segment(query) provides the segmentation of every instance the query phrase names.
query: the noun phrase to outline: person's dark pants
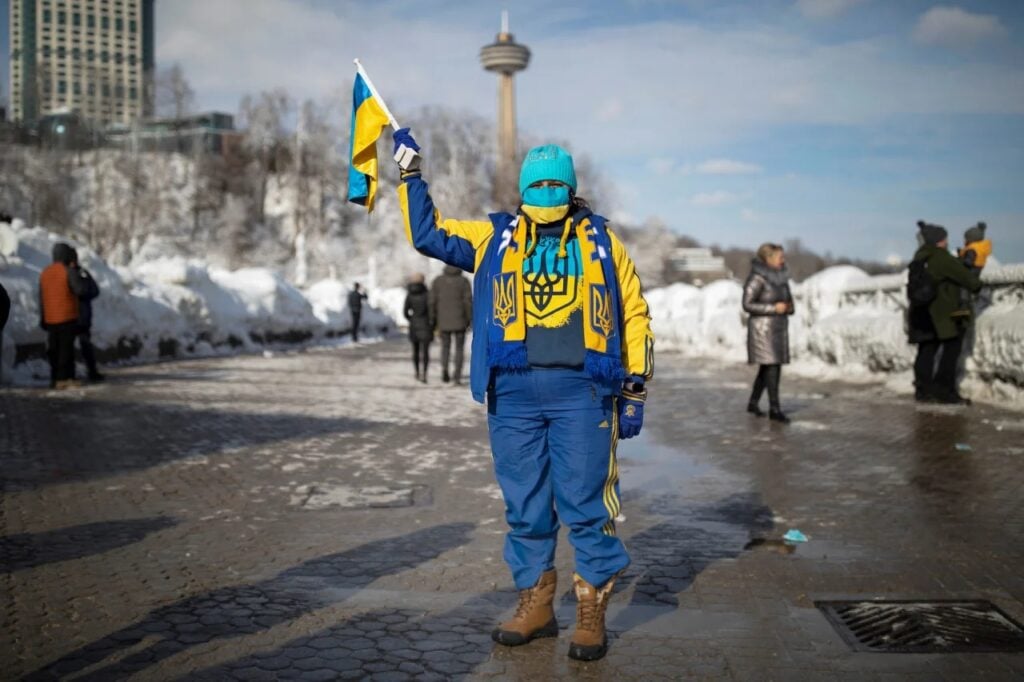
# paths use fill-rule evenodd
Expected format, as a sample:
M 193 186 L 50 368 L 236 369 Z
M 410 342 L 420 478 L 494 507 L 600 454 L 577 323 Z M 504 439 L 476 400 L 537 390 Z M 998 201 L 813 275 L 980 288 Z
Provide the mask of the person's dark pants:
M 429 362 L 429 352 L 430 340 L 426 341 L 412 340 L 413 350 L 413 362 L 417 378 L 425 382 L 426 380 Z
M 770 407 L 773 409 L 778 410 L 780 406 L 779 389 L 781 374 L 781 364 L 762 364 L 755 379 L 750 400 L 751 405 L 757 405 L 766 387 L 768 391 Z
M 953 396 L 957 394 L 956 378 L 959 360 L 963 344 L 963 334 L 949 339 L 928 341 L 919 343 L 914 366 L 916 393 L 918 397 L 929 397 L 939 395 Z
M 358 334 L 360 325 L 361 315 L 361 311 L 352 311 L 351 314 L 352 322 L 352 326 L 351 333 L 353 342 L 358 342 Z
M 452 341 L 454 340 L 455 346 L 455 351 L 454 364 L 452 376 L 457 383 L 461 381 L 464 358 L 464 347 L 466 331 L 441 331 L 441 354 L 442 376 L 446 382 L 449 376 L 449 361 Z
M 96 361 L 94 348 L 91 342 L 91 331 L 88 329 L 79 329 L 77 335 L 81 354 L 87 368 L 88 375 L 91 379 L 99 375 Z
M 76 321 L 48 326 L 48 354 L 51 370 L 51 386 L 59 381 L 74 379 L 75 375 L 74 342 L 79 329 Z

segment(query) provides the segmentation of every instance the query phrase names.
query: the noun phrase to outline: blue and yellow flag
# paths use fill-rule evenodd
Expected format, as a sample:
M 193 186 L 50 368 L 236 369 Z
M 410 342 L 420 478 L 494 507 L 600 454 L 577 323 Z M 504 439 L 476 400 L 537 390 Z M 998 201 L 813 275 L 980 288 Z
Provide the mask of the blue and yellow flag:
M 348 200 L 367 207 L 368 212 L 372 211 L 378 180 L 378 162 L 376 144 L 384 128 L 389 125 L 389 119 L 383 108 L 375 97 L 361 74 L 357 73 L 354 82 L 350 158 Z

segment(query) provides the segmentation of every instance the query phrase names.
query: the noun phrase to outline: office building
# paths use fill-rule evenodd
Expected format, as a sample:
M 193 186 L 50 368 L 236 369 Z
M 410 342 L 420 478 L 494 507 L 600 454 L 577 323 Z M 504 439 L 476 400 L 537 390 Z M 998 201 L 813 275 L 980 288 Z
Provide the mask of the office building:
M 127 124 L 152 112 L 152 77 L 154 66 L 154 0 L 9 0 L 10 59 L 10 118 L 31 125 L 46 115 L 75 112 L 93 125 Z

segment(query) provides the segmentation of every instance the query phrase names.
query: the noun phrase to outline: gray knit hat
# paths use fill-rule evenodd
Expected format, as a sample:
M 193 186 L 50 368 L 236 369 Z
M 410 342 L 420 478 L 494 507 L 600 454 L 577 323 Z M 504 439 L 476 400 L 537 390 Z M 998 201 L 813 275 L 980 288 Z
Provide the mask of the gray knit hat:
M 948 237 L 948 232 L 944 227 L 937 225 L 927 223 L 923 221 L 918 221 L 917 224 L 920 230 L 920 233 L 924 243 L 932 246 L 936 245 Z
M 964 234 L 964 239 L 966 245 L 974 242 L 983 241 L 985 238 L 985 233 L 987 226 L 985 222 L 978 222 L 976 225 L 966 230 Z

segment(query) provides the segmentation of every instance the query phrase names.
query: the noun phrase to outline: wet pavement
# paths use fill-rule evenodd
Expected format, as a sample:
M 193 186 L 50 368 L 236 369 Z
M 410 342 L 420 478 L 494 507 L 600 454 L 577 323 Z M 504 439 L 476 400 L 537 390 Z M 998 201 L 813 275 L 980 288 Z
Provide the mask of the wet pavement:
M 817 600 L 850 598 L 987 599 L 1024 622 L 1024 415 L 988 406 L 922 408 L 879 387 L 783 378 L 783 396 L 795 423 L 784 427 L 743 413 L 751 370 L 661 354 L 643 435 L 620 446 L 624 521 L 618 527 L 634 560 L 616 589 L 609 612 L 611 650 L 604 660 L 583 665 L 566 658 L 574 611 L 571 552 L 563 534 L 558 557 L 560 637 L 509 650 L 492 644 L 488 631 L 516 602 L 502 558 L 503 507 L 491 468 L 483 410 L 462 387 L 415 384 L 403 341 L 346 348 L 173 363 L 113 371 L 109 384 L 60 394 L 25 390 L 0 391 L 0 657 L 3 679 L 420 679 L 1001 680 L 1024 679 L 1024 654 L 885 654 L 852 652 L 813 604 Z M 792 527 L 810 539 L 795 546 L 779 540 Z

